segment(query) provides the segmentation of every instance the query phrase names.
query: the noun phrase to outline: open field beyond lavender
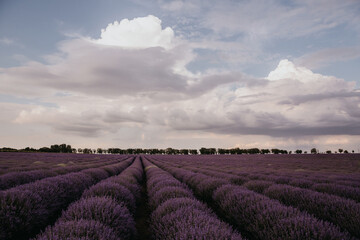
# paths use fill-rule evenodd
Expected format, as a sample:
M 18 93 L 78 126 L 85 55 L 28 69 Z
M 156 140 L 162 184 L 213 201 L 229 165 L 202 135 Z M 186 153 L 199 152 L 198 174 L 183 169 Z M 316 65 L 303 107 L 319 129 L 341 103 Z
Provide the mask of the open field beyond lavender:
M 143 155 L 139 156 L 121 155 L 20 153 L 0 153 L 0 239 L 360 239 L 360 154 L 241 155 Z

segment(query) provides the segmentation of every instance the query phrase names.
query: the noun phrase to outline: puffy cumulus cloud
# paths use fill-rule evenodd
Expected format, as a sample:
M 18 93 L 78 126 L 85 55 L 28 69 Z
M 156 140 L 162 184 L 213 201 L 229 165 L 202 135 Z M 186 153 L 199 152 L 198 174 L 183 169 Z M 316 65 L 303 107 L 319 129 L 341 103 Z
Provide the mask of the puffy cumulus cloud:
M 143 97 L 154 98 L 161 100 L 180 99 L 193 97 L 208 91 L 222 84 L 244 80 L 240 74 L 234 73 L 214 71 L 210 73 L 202 73 L 194 74 L 185 67 L 196 57 L 191 48 L 185 41 L 169 48 L 165 48 L 172 38 L 165 37 L 169 31 L 161 30 L 160 20 L 152 15 L 145 18 L 137 18 L 131 21 L 123 20 L 114 27 L 121 32 L 113 31 L 115 37 L 125 35 L 124 39 L 112 39 L 119 42 L 116 46 L 109 46 L 105 44 L 98 44 L 98 42 L 109 38 L 104 36 L 96 42 L 85 38 L 72 39 L 60 43 L 58 53 L 46 57 L 49 63 L 29 62 L 19 67 L 0 69 L 0 81 L 4 87 L 0 89 L 0 93 L 18 95 L 30 97 L 49 97 L 60 91 L 76 94 L 94 95 L 109 98 L 116 98 L 123 95 L 139 95 Z M 121 47 L 127 45 L 140 46 L 132 38 L 143 41 L 141 48 Z M 144 32 L 142 28 L 150 28 L 148 32 Z M 133 36 L 129 36 L 126 31 L 131 31 Z M 105 31 L 110 34 L 113 30 L 109 29 Z M 151 27 L 147 26 L 146 22 L 150 22 Z
M 107 45 L 124 47 L 125 48 L 141 48 L 158 47 L 169 48 L 173 46 L 174 34 L 173 30 L 169 26 L 162 30 L 161 20 L 153 15 L 150 15 L 146 17 L 142 17 L 131 19 L 133 20 L 125 19 L 121 20 L 120 22 L 116 21 L 114 23 L 110 23 L 106 28 L 101 30 L 101 38 L 94 41 L 97 43 Z
M 234 134 L 265 135 L 279 137 L 296 137 L 303 136 L 336 134 L 360 135 L 359 126 L 360 92 L 355 89 L 355 83 L 329 76 L 325 76 L 314 73 L 308 69 L 296 66 L 288 60 L 282 60 L 276 69 L 269 74 L 268 81 L 263 80 L 262 84 L 252 85 L 237 85 L 230 84 L 222 87 L 218 87 L 196 99 L 182 103 L 181 108 L 176 107 L 168 113 L 167 124 L 176 129 L 188 130 L 199 129 L 210 132 Z

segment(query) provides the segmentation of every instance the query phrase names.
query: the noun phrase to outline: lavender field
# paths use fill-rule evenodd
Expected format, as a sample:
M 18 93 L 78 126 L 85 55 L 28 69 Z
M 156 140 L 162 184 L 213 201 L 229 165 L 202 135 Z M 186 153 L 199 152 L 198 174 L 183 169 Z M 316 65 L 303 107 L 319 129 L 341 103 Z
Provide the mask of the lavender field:
M 277 155 L 273 154 L 259 155 L 143 155 L 72 154 L 35 153 L 0 153 L 0 239 L 257 239 L 360 239 L 360 154 L 307 154 Z

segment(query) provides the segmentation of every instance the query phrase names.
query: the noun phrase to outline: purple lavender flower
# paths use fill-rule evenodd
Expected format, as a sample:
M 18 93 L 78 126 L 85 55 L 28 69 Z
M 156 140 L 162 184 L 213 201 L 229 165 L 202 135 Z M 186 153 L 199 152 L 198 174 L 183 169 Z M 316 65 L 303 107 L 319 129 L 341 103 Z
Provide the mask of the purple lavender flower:
M 65 239 L 72 240 L 80 239 L 85 240 L 117 240 L 124 239 L 117 236 L 113 229 L 97 221 L 93 220 L 78 219 L 80 220 L 63 221 L 59 222 L 52 227 L 47 228 L 44 233 L 43 233 L 37 237 L 36 236 L 36 240 L 61 240 Z
M 135 223 L 132 216 L 129 211 L 124 204 L 119 204 L 115 202 L 112 198 L 106 197 L 93 197 L 91 198 L 83 199 L 74 203 L 64 212 L 59 220 L 60 221 L 78 220 L 82 219 L 93 220 L 97 221 L 113 229 L 115 233 L 125 239 L 130 239 L 134 236 L 136 232 L 135 227 Z

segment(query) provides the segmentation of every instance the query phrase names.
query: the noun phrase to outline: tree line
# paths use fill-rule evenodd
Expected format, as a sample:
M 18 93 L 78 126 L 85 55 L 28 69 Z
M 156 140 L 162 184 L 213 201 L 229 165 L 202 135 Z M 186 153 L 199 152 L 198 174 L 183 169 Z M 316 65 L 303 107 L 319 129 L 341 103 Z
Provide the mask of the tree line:
M 199 155 L 197 154 L 206 155 L 226 155 L 249 154 L 303 154 L 307 154 L 307 151 L 303 151 L 299 149 L 295 150 L 294 152 L 275 148 L 271 149 L 267 149 L 251 148 L 247 149 L 235 148 L 228 149 L 220 148 L 207 148 L 203 147 L 199 149 L 180 149 L 168 148 L 164 149 L 150 148 L 152 149 L 132 148 L 125 149 L 117 148 L 107 148 L 109 149 L 99 148 L 95 149 L 89 148 L 72 148 L 71 145 L 65 144 L 55 144 L 48 147 L 42 147 L 38 149 L 27 147 L 23 149 L 19 149 L 11 148 L 6 147 L 0 148 L 0 152 L 43 152 L 66 153 L 95 154 L 146 154 L 151 155 L 155 154 L 166 155 Z M 320 153 L 317 148 L 312 148 L 309 153 L 315 154 Z M 333 153 L 349 153 L 347 150 L 339 149 Z M 333 152 L 328 149 L 325 153 L 331 154 Z M 354 150 L 351 152 L 354 153 Z

